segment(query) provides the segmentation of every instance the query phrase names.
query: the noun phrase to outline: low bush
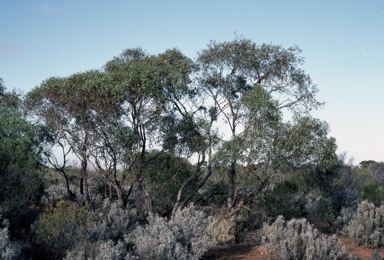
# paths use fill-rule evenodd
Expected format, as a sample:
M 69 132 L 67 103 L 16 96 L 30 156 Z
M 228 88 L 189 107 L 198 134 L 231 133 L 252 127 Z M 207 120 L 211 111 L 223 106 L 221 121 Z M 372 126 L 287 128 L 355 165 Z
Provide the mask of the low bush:
M 320 220 L 325 221 L 329 224 L 332 225 L 333 221 L 334 223 L 335 216 L 333 211 L 332 202 L 329 198 L 325 198 L 321 196 L 320 196 L 313 202 L 306 205 L 308 212 L 316 218 Z
M 374 248 L 384 246 L 384 205 L 376 208 L 374 204 L 367 201 L 362 201 L 359 205 L 356 211 L 353 215 L 347 226 L 343 230 L 346 234 L 348 236 L 353 239 L 355 243 L 359 245 L 363 245 L 367 247 Z
M 88 212 L 86 208 L 77 206 L 77 204 L 70 202 L 64 202 L 59 202 L 56 208 L 49 208 L 46 212 L 42 213 L 32 228 L 35 237 L 34 241 L 37 246 L 40 246 L 45 249 L 47 254 L 56 259 L 61 259 L 64 255 L 66 250 L 72 247 L 80 241 L 87 239 L 90 227 L 89 225 L 92 221 L 88 220 Z
M 343 208 L 348 208 L 357 209 L 359 203 L 362 201 L 359 195 L 355 192 L 353 192 L 349 190 L 339 186 L 338 186 L 330 193 L 329 197 L 332 203 L 333 210 L 337 216 L 339 214 Z
M 134 256 L 140 259 L 199 259 L 208 248 L 211 243 L 205 231 L 209 220 L 204 213 L 197 211 L 193 205 L 190 206 L 180 211 L 169 221 L 151 213 L 147 219 L 148 223 L 145 227 L 140 226 L 136 227 L 133 232 L 129 233 L 125 237 L 126 242 L 133 245 Z
M 128 231 L 130 227 L 130 220 L 131 216 L 135 214 L 135 210 L 123 209 L 120 203 L 116 202 L 112 202 L 108 199 L 105 199 L 100 208 L 90 212 L 87 214 L 91 215 L 95 222 L 93 224 L 90 233 L 91 241 L 103 240 L 107 240 L 111 239 L 116 241 L 124 236 Z
M 193 204 L 191 204 L 182 210 L 177 211 L 168 223 L 172 226 L 176 226 L 182 231 L 184 239 L 188 242 L 186 245 L 189 249 L 191 254 L 198 256 L 202 255 L 207 249 L 209 247 L 213 245 L 211 240 L 206 233 L 207 227 L 211 220 L 211 218 L 209 217 L 202 211 L 197 210 Z
M 127 259 L 131 259 L 127 253 L 126 245 L 124 241 L 120 241 L 120 240 L 116 243 L 111 240 L 106 240 L 108 241 L 104 241 L 92 243 L 86 243 L 75 248 L 67 252 L 64 260 L 85 260 L 89 259 L 102 260 L 114 260 Z
M 22 259 L 22 254 L 21 247 L 16 243 L 11 241 L 9 235 L 8 226 L 9 228 L 9 223 L 7 220 L 3 220 L 2 224 L 3 228 L 0 228 L 0 255 L 1 259 L 7 260 L 16 259 Z
M 297 200 L 295 198 L 299 190 L 299 187 L 297 183 L 290 181 L 285 181 L 277 184 L 272 191 L 269 191 L 265 194 L 264 199 L 265 202 L 263 206 L 265 212 L 268 216 L 272 218 L 276 218 L 277 216 L 282 215 L 286 218 L 291 218 L 299 213 L 299 211 L 296 204 Z
M 215 243 L 220 244 L 227 244 L 232 242 L 235 241 L 236 225 L 235 221 L 225 218 L 223 219 L 213 219 L 213 221 L 209 224 L 207 228 L 207 232 L 208 234 Z
M 263 229 L 264 230 L 263 243 L 265 246 L 267 255 L 277 259 L 320 259 L 318 260 L 327 259 L 341 259 L 344 253 L 345 249 L 341 246 L 339 241 L 335 235 L 328 237 L 312 227 L 305 219 L 293 219 L 289 221 L 285 221 L 283 217 L 279 216 L 273 224 L 269 226 L 265 226 Z
M 46 251 L 45 253 L 55 259 L 61 258 L 66 254 L 68 259 L 94 259 L 98 254 L 97 248 L 101 245 L 103 245 L 109 241 L 117 241 L 123 238 L 125 234 L 129 232 L 130 224 L 130 217 L 134 214 L 134 210 L 123 209 L 118 202 L 112 202 L 106 198 L 97 209 L 91 210 L 74 202 L 63 201 L 57 204 L 57 207 L 48 208 L 39 218 L 35 223 L 33 227 L 35 245 Z M 108 245 L 112 248 L 111 244 Z
M 361 194 L 361 195 L 364 200 L 367 200 L 372 203 L 376 205 L 375 206 L 379 207 L 382 203 L 384 200 L 384 187 L 381 186 L 375 183 L 371 184 L 365 185 Z
M 350 207 L 344 208 L 344 206 L 340 212 L 339 216 L 337 216 L 333 223 L 333 225 L 330 230 L 333 233 L 341 234 L 346 235 L 346 226 L 348 225 L 356 211 L 356 209 L 352 207 Z

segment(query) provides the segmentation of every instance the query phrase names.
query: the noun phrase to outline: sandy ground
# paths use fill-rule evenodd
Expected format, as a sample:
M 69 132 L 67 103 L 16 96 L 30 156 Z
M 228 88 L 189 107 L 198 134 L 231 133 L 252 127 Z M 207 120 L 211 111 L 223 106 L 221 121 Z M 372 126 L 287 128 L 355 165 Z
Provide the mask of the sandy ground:
M 207 260 L 238 260 L 267 259 L 263 246 L 232 246 L 230 247 L 220 247 L 210 251 L 206 253 L 202 259 Z M 375 249 L 368 249 L 361 246 L 355 246 L 351 239 L 343 236 L 339 237 L 341 242 L 346 249 L 346 252 L 344 256 L 345 259 L 351 259 L 352 254 L 357 257 L 357 259 L 363 260 L 372 259 L 372 254 Z M 378 250 L 383 260 L 384 254 L 384 248 L 379 248 Z

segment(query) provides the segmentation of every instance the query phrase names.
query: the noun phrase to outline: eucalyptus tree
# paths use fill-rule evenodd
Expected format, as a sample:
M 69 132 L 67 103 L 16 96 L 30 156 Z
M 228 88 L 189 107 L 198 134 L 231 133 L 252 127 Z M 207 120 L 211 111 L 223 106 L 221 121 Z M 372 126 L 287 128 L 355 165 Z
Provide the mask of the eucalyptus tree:
M 131 151 L 126 157 L 127 168 L 132 174 L 140 189 L 144 188 L 142 184 L 142 176 L 144 171 L 150 168 L 149 164 L 164 152 L 178 157 L 182 156 L 188 160 L 193 154 L 198 157 L 195 169 L 190 172 L 190 176 L 184 180 L 178 189 L 176 203 L 174 209 L 180 209 L 201 187 L 208 177 L 187 193 L 185 187 L 199 176 L 201 167 L 205 161 L 206 145 L 206 138 L 202 132 L 204 119 L 200 115 L 206 111 L 202 105 L 203 101 L 200 97 L 199 89 L 193 84 L 191 77 L 196 70 L 196 66 L 191 60 L 176 49 L 171 49 L 157 55 L 150 55 L 140 49 L 127 49 L 119 56 L 108 62 L 105 67 L 105 72 L 111 76 L 114 85 L 121 89 L 124 94 L 124 99 L 120 106 L 123 120 L 131 130 L 133 145 Z M 155 156 L 148 160 L 147 153 L 151 150 L 160 148 L 162 150 Z M 148 197 L 148 189 L 145 191 Z
M 105 68 L 105 72 L 110 78 L 113 86 L 121 91 L 122 95 L 122 99 L 118 106 L 118 110 L 120 114 L 120 122 L 116 124 L 115 131 L 104 131 L 103 135 L 107 141 L 108 133 L 116 132 L 120 133 L 120 137 L 124 136 L 126 144 L 129 144 L 129 149 L 127 149 L 123 159 L 123 176 L 131 176 L 132 181 L 128 195 L 132 190 L 134 184 L 138 184 L 139 191 L 143 191 L 142 176 L 146 154 L 150 148 L 154 143 L 154 138 L 163 109 L 165 101 L 160 82 L 160 75 L 158 69 L 154 63 L 154 57 L 148 54 L 140 48 L 135 49 L 126 49 L 121 55 L 106 63 Z M 113 142 L 110 139 L 107 147 L 112 147 Z M 119 139 L 114 139 L 116 144 L 120 143 Z M 144 194 L 148 195 L 146 191 Z
M 194 168 L 189 170 L 190 174 L 180 185 L 177 192 L 176 199 L 172 212 L 173 215 L 187 204 L 205 184 L 212 174 L 212 149 L 217 142 L 217 133 L 213 127 L 213 123 L 217 119 L 215 110 L 206 103 L 206 98 L 199 84 L 196 84 L 195 78 L 198 67 L 193 61 L 176 49 L 171 49 L 157 56 L 157 63 L 161 69 L 162 79 L 162 87 L 165 94 L 165 104 L 164 115 L 162 118 L 160 130 L 163 149 L 177 157 L 182 157 L 189 160 L 194 161 Z
M 36 139 L 35 130 L 31 124 L 27 122 L 23 116 L 21 109 L 22 101 L 17 93 L 13 92 L 7 92 L 0 78 L 0 214 L 12 221 L 17 220 L 18 215 L 25 205 L 36 202 L 38 198 L 42 195 L 44 187 L 41 172 L 39 150 L 39 145 Z
M 94 134 L 95 124 L 94 116 L 95 112 L 94 108 L 106 104 L 98 102 L 102 99 L 96 97 L 103 92 L 98 91 L 99 86 L 98 81 L 102 74 L 97 71 L 87 71 L 89 72 L 77 73 L 66 78 L 62 78 L 54 77 L 47 80 L 27 94 L 26 103 L 26 107 L 30 114 L 39 123 L 44 124 L 55 135 L 59 135 L 62 140 L 69 145 L 72 151 L 80 161 L 81 165 L 80 172 L 81 172 L 80 181 L 80 193 L 85 195 L 89 201 L 88 165 L 90 156 L 90 151 Z M 106 103 L 109 100 L 105 99 Z
M 267 44 L 258 45 L 250 40 L 241 37 L 229 42 L 211 42 L 206 49 L 200 52 L 197 60 L 200 67 L 199 81 L 205 92 L 211 99 L 220 118 L 227 124 L 230 133 L 226 135 L 227 141 L 222 144 L 222 152 L 227 154 L 226 162 L 228 171 L 228 188 L 227 205 L 229 209 L 234 208 L 237 200 L 239 183 L 237 178 L 238 166 L 240 162 L 239 156 L 253 145 L 252 140 L 259 144 L 267 142 L 269 137 L 274 133 L 278 134 L 278 121 L 281 121 L 281 112 L 289 109 L 294 115 L 306 114 L 312 109 L 320 108 L 322 104 L 315 99 L 317 89 L 309 77 L 300 67 L 303 62 L 303 58 L 299 56 L 301 51 L 297 47 L 285 48 L 277 45 Z M 252 163 L 259 163 L 265 161 L 262 157 Z

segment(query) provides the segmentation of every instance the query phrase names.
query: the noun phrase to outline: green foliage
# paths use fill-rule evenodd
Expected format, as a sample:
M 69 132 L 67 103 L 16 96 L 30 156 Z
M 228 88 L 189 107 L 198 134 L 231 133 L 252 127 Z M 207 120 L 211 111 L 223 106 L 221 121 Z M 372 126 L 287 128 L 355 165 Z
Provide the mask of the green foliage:
M 286 124 L 284 132 L 280 137 L 277 143 L 277 148 L 276 155 L 282 157 L 282 161 L 290 165 L 299 173 L 304 185 L 308 188 L 319 189 L 327 193 L 332 187 L 333 182 L 337 178 L 341 168 L 342 162 L 337 158 L 336 151 L 337 147 L 335 138 L 328 137 L 329 127 L 327 123 L 311 117 L 304 117 L 302 118 L 296 118 L 293 123 Z
M 35 244 L 42 247 L 47 251 L 46 253 L 57 259 L 62 258 L 66 251 L 81 241 L 88 239 L 88 235 L 91 221 L 88 218 L 87 209 L 70 202 L 60 202 L 56 208 L 49 208 L 43 213 L 39 217 L 37 221 L 34 225 L 34 230 Z
M 364 200 L 368 200 L 370 202 L 375 204 L 375 206 L 379 207 L 382 203 L 384 200 L 384 187 L 381 186 L 375 183 L 371 183 L 371 184 L 366 185 L 363 189 L 361 196 Z
M 266 193 L 264 197 L 264 201 L 263 206 L 265 211 L 270 217 L 274 218 L 278 216 L 278 215 L 282 215 L 286 218 L 290 218 L 297 213 L 297 206 L 294 199 L 299 189 L 298 185 L 296 183 L 289 181 L 282 181 L 284 182 L 277 183 L 273 190 Z
M 360 196 L 356 193 L 342 187 L 338 186 L 337 186 L 330 192 L 329 197 L 330 201 L 331 199 L 333 211 L 336 212 L 335 215 L 339 215 L 340 211 L 344 208 L 351 208 L 356 209 L 361 201 L 361 200 Z
M 370 166 L 376 164 L 377 162 L 373 160 L 364 160 L 366 161 L 361 161 L 359 164 L 361 168 L 366 169 Z
M 309 77 L 304 74 L 302 70 L 296 68 L 302 61 L 298 54 L 300 50 L 293 48 L 283 49 L 279 46 L 267 45 L 259 46 L 247 39 L 238 38 L 231 42 L 212 42 L 207 49 L 200 53 L 199 60 L 204 76 L 200 79 L 207 93 L 213 98 L 217 110 L 224 121 L 228 123 L 231 133 L 230 139 L 222 142 L 214 157 L 213 164 L 221 171 L 228 171 L 229 192 L 228 197 L 233 196 L 236 182 L 241 183 L 244 188 L 249 189 L 249 184 L 260 183 L 254 186 L 252 190 L 259 192 L 265 188 L 266 183 L 273 183 L 274 172 L 282 163 L 303 171 L 302 177 L 310 188 L 319 187 L 325 190 L 329 188 L 337 173 L 336 143 L 334 138 L 328 138 L 329 127 L 326 123 L 310 117 L 305 113 L 294 113 L 294 121 L 286 123 L 282 122 L 282 114 L 283 108 L 291 109 L 296 112 L 322 106 L 314 97 L 317 90 L 312 84 Z M 287 91 L 282 85 L 295 89 L 293 92 Z M 237 165 L 245 165 L 247 169 L 242 175 L 243 170 Z M 287 85 L 283 84 L 289 77 L 290 81 Z M 239 126 L 243 126 L 244 130 L 239 131 Z M 274 67 L 277 61 L 280 66 Z M 288 67 L 294 69 L 287 72 Z
M 309 213 L 319 220 L 325 221 L 329 224 L 332 225 L 335 219 L 335 214 L 334 214 L 332 202 L 330 198 L 325 198 L 321 196 L 317 198 L 316 199 L 308 208 Z
M 20 109 L 25 108 L 38 125 L 46 159 L 52 159 L 52 147 L 62 147 L 64 151 L 73 152 L 81 161 L 79 192 L 90 202 L 93 195 L 99 195 L 99 190 L 88 188 L 88 171 L 90 163 L 101 177 L 100 185 L 111 185 L 110 197 L 116 194 L 120 204 L 104 201 L 103 206 L 92 211 L 67 202 L 59 203 L 56 208 L 48 207 L 35 224 L 35 243 L 54 257 L 84 257 L 91 244 L 98 248 L 92 254 L 92 258 L 102 258 L 102 250 L 108 251 L 104 257 L 117 258 L 126 254 L 127 241 L 121 241 L 123 235 L 129 232 L 130 226 L 127 203 L 135 200 L 136 206 L 167 216 L 173 207 L 173 218 L 169 221 L 151 214 L 148 226 L 137 228 L 128 240 L 134 246 L 136 256 L 159 258 L 191 258 L 200 256 L 206 239 L 199 240 L 206 223 L 202 214 L 194 212 L 189 208 L 179 211 L 194 195 L 205 196 L 209 202 L 224 203 L 226 198 L 228 208 L 244 211 L 247 204 L 236 206 L 239 201 L 255 205 L 269 218 L 282 214 L 288 219 L 298 213 L 298 203 L 310 189 L 316 189 L 327 195 L 332 191 L 333 182 L 343 168 L 335 153 L 337 147 L 335 139 L 328 136 L 329 128 L 326 123 L 309 116 L 309 111 L 323 106 L 316 98 L 317 88 L 301 68 L 303 60 L 297 47 L 287 48 L 270 44 L 257 44 L 248 39 L 239 37 L 229 42 L 212 42 L 198 54 L 196 63 L 176 49 L 171 49 L 157 55 L 151 55 L 139 48 L 126 50 L 105 65 L 104 69 L 77 73 L 65 78 L 55 77 L 49 78 L 29 93 L 23 105 L 17 92 L 7 93 L 3 82 L 0 78 L 0 206 L 3 213 L 10 215 L 25 205 L 37 200 L 42 187 L 39 165 L 38 145 L 34 128 L 22 116 Z M 281 256 L 292 258 L 300 256 L 298 252 L 338 255 L 328 241 L 302 222 L 285 222 L 278 218 L 279 225 L 288 229 L 290 234 L 300 240 L 297 245 L 289 245 Z M 318 218 L 331 223 L 344 206 L 352 206 L 354 197 L 344 193 L 326 199 L 321 197 L 313 203 L 311 213 Z M 217 241 L 225 242 L 234 239 L 234 222 L 223 220 L 212 224 L 210 231 Z M 363 177 L 368 176 L 377 183 L 382 183 L 382 164 L 372 161 L 363 161 L 358 169 Z M 384 192 L 380 186 L 371 184 L 363 189 L 362 196 L 378 204 L 384 199 Z M 220 136 L 221 128 L 220 121 L 224 121 L 230 129 L 230 136 Z M 292 122 L 284 122 L 282 114 L 289 109 L 293 115 Z M 308 242 L 316 244 L 304 249 L 299 247 Z M 189 158 L 197 158 L 198 162 L 192 167 Z M 68 165 L 62 165 L 62 176 L 68 177 L 64 171 Z M 72 193 L 67 178 L 67 193 Z M 323 242 L 324 252 L 317 244 Z M 161 146 L 162 152 L 152 151 Z M 285 251 L 292 248 L 293 256 Z M 296 178 L 287 178 L 291 172 Z M 206 185 L 208 178 L 214 179 Z
M 343 165 L 340 170 L 339 176 L 338 177 L 335 183 L 338 186 L 340 186 L 357 194 L 361 194 L 363 188 L 371 182 L 368 173 L 363 171 L 357 167 L 356 167 L 352 165 Z
M 5 106 L 5 104 L 0 102 L 0 205 L 2 212 L 5 216 L 15 214 L 26 204 L 37 201 L 42 194 L 43 190 L 43 184 L 40 172 L 38 150 L 38 144 L 35 139 L 35 134 L 33 126 L 24 120 L 20 112 L 15 108 Z
M 176 199 L 177 192 L 182 182 L 189 177 L 192 170 L 191 164 L 185 159 L 169 154 L 157 151 L 153 151 L 146 156 L 145 161 L 145 168 L 143 176 L 144 183 L 147 183 L 148 188 L 151 192 L 152 196 L 152 200 L 154 203 L 154 210 L 160 214 L 165 214 L 171 210 Z
M 3 96 L 5 91 L 5 87 L 4 82 L 2 78 L 0 78 L 0 96 Z

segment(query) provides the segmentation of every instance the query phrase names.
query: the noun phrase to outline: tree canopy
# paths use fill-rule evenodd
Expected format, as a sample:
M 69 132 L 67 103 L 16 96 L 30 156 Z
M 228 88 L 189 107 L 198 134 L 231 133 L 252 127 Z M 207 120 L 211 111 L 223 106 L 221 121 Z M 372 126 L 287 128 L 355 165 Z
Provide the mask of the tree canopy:
M 7 217 L 17 217 L 22 207 L 30 203 L 37 201 L 38 197 L 42 195 L 43 184 L 40 173 L 39 154 L 39 145 L 35 137 L 35 131 L 32 125 L 23 118 L 20 108 L 21 101 L 15 92 L 7 92 L 5 86 L 2 86 L 2 92 L 0 96 L 0 213 Z
M 203 50 L 199 52 L 195 62 L 175 48 L 156 55 L 151 55 L 140 48 L 128 49 L 106 63 L 103 69 L 77 73 L 65 78 L 50 78 L 27 94 L 26 107 L 30 114 L 54 136 L 53 143 L 67 145 L 81 162 L 80 191 L 89 199 L 88 174 L 89 168 L 95 169 L 115 191 L 120 202 L 126 204 L 135 185 L 147 200 L 151 200 L 149 179 L 143 179 L 143 175 L 166 182 L 176 177 L 179 171 L 175 169 L 173 174 L 167 172 L 167 177 L 156 178 L 152 167 L 147 166 L 161 158 L 178 158 L 190 161 L 194 167 L 184 166 L 182 178 L 177 177 L 178 188 L 173 187 L 175 203 L 173 213 L 194 198 L 211 177 L 222 178 L 227 184 L 227 205 L 229 212 L 236 211 L 243 200 L 243 189 L 252 187 L 256 193 L 266 189 L 281 172 L 280 168 L 288 166 L 297 169 L 312 169 L 307 174 L 312 181 L 318 174 L 332 180 L 332 174 L 326 175 L 327 171 L 334 172 L 336 143 L 334 139 L 329 137 L 327 124 L 311 117 L 309 112 L 323 105 L 316 98 L 317 89 L 310 77 L 300 68 L 305 59 L 300 56 L 301 50 L 296 47 L 286 48 L 271 44 L 257 44 L 248 39 L 239 37 L 227 42 L 212 42 Z M 284 114 L 288 111 L 293 114 L 291 122 L 284 120 Z

